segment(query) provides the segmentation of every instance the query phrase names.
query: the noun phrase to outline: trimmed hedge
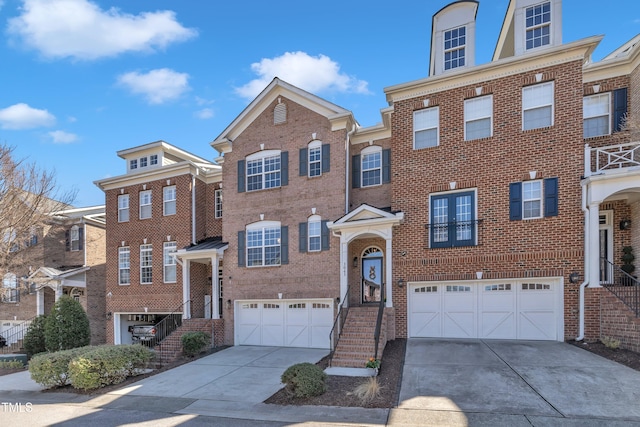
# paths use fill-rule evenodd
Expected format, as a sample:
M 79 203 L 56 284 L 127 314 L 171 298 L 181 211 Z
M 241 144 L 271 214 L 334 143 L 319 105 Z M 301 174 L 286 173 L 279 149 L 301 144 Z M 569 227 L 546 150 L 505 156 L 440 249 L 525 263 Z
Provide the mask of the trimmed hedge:
M 185 356 L 192 357 L 200 353 L 206 346 L 210 344 L 211 336 L 203 332 L 186 332 L 181 338 L 183 348 L 183 352 Z
M 45 330 L 46 316 L 42 315 L 38 315 L 30 324 L 24 337 L 23 346 L 29 357 L 46 351 L 45 340 Z
M 143 369 L 154 356 L 153 351 L 139 344 L 132 345 L 102 346 L 95 347 L 90 351 L 82 354 L 70 361 L 68 368 L 71 385 L 78 389 L 88 390 L 122 382 L 128 377 L 136 375 Z
M 29 363 L 29 371 L 33 380 L 47 388 L 58 386 L 63 386 L 70 383 L 74 388 L 88 390 L 124 381 L 127 377 L 139 374 L 140 372 L 154 356 L 153 351 L 138 344 L 133 345 L 113 345 L 89 346 L 49 353 L 42 353 L 34 356 Z
M 72 359 L 86 352 L 90 351 L 93 347 L 87 346 L 51 353 L 41 353 L 34 356 L 29 363 L 29 371 L 33 380 L 38 383 L 47 388 L 58 386 L 63 386 L 67 384 L 69 380 L 68 366 Z
M 307 397 L 318 396 L 322 394 L 326 391 L 326 374 L 319 366 L 309 363 L 300 363 L 290 367 L 281 375 L 281 381 L 286 385 L 286 389 L 296 397 Z
M 70 296 L 64 295 L 56 301 L 51 312 L 46 318 L 44 328 L 45 345 L 47 350 L 51 352 L 70 349 L 89 345 L 91 336 L 89 318 L 80 303 Z

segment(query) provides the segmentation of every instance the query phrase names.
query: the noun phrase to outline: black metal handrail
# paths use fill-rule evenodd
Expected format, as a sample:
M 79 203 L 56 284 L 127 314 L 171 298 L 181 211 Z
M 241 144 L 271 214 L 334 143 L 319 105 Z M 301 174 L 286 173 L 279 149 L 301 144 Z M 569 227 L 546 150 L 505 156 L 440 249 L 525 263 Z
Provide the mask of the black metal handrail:
M 21 321 L 21 323 L 13 326 L 0 334 L 5 340 L 5 346 L 0 348 L 0 353 L 5 354 L 14 351 L 13 345 L 23 339 L 31 323 L 37 316 L 35 316 L 29 319 Z
M 182 304 L 168 315 L 162 318 L 159 322 L 154 325 L 154 337 L 147 341 L 143 341 L 144 344 L 152 348 L 159 344 L 167 337 L 182 325 L 183 315 L 183 310 L 186 305 L 191 303 L 193 301 L 189 300 Z
M 331 351 L 329 359 L 329 366 L 331 366 L 332 359 L 343 329 L 346 319 L 349 307 L 345 306 L 349 293 L 349 284 L 345 293 L 342 299 L 338 308 L 338 311 L 331 330 L 329 334 L 330 343 L 330 347 Z
M 443 222 L 441 223 L 428 223 L 424 225 L 426 231 L 425 242 L 425 248 L 445 248 L 454 247 L 477 246 L 481 244 L 483 219 L 476 220 Z
M 379 337 L 380 339 L 381 329 L 382 323 L 385 305 L 385 297 L 384 299 L 385 286 L 384 281 L 381 285 L 380 294 L 380 299 L 375 329 L 374 336 L 375 347 L 374 348 L 374 359 L 378 360 Z
M 619 299 L 634 312 L 636 317 L 640 317 L 640 281 L 635 277 L 624 271 L 618 266 L 603 258 L 601 258 L 601 266 L 608 269 L 611 276 L 607 282 L 601 282 L 601 285 L 608 290 Z

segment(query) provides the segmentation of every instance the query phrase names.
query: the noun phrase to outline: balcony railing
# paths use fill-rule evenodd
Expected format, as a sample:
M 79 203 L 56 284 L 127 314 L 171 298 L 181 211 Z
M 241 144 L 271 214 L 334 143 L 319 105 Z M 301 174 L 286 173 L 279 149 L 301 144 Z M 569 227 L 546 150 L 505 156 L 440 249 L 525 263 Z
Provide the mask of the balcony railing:
M 585 143 L 585 168 L 584 175 L 585 177 L 606 171 L 620 169 L 630 167 L 640 166 L 640 142 L 631 142 L 622 144 L 593 148 Z
M 426 235 L 425 238 L 425 248 L 431 248 L 462 247 L 467 246 L 475 246 L 480 245 L 482 226 L 482 219 L 470 221 L 457 221 L 442 223 L 437 223 L 425 224 Z

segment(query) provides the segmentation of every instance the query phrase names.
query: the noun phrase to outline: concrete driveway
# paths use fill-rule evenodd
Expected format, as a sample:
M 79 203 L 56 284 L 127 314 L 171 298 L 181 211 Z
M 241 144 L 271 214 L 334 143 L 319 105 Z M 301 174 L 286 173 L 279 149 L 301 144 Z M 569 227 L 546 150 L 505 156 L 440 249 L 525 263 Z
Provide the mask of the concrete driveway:
M 640 372 L 631 369 L 565 343 L 555 342 L 411 339 L 407 343 L 407 348 L 398 408 L 391 411 L 389 425 L 466 425 L 518 426 L 581 425 L 640 425 Z

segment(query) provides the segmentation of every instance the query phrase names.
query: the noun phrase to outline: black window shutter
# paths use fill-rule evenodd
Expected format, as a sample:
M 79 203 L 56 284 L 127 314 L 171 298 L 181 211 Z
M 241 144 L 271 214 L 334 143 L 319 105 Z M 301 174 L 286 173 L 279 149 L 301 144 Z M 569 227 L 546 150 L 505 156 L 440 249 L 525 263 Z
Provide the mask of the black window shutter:
M 307 148 L 301 148 L 299 151 L 299 176 L 307 176 L 308 172 L 307 173 L 308 157 L 308 152 Z
M 79 241 L 78 248 L 79 250 L 83 250 L 84 232 L 84 228 L 82 227 L 78 229 L 79 237 Z
M 70 251 L 70 232 L 71 231 L 67 230 L 65 232 L 65 249 L 66 251 Z
M 245 231 L 238 231 L 238 266 L 240 267 L 244 267 L 246 266 L 246 262 L 245 257 L 246 259 L 245 244 L 246 243 L 245 236 Z
M 622 88 L 613 91 L 613 104 L 614 109 L 613 120 L 613 124 L 612 131 L 617 132 L 622 130 L 621 127 L 627 112 L 627 88 Z
M 308 223 L 306 222 L 301 222 L 303 223 L 299 223 L 299 252 L 303 253 L 308 251 L 307 250 L 307 237 Z
M 288 239 L 288 226 L 282 226 L 281 229 L 281 263 L 282 265 L 290 263 L 289 262 L 289 253 L 288 248 L 289 250 Z
M 321 223 L 321 250 L 329 250 L 330 246 L 330 239 L 329 230 L 327 226 L 328 221 L 324 219 Z
M 323 144 L 322 147 L 321 155 L 322 165 L 322 173 L 326 173 L 330 171 L 330 144 Z
M 243 160 L 239 160 L 237 165 L 238 171 L 237 169 L 238 181 L 238 192 L 240 193 L 245 192 L 245 161 Z
M 356 155 L 352 157 L 352 188 L 360 188 L 360 182 L 361 164 L 360 155 Z
M 390 149 L 385 149 L 382 153 L 382 183 L 390 183 L 390 174 L 391 170 L 390 159 Z
M 522 182 L 515 182 L 510 184 L 509 188 L 510 192 L 509 198 L 510 216 L 510 220 L 522 220 Z
M 287 151 L 283 151 L 282 153 L 281 151 L 281 186 L 285 186 L 288 185 L 288 153 Z
M 558 216 L 558 178 L 548 178 L 544 180 L 544 217 Z

